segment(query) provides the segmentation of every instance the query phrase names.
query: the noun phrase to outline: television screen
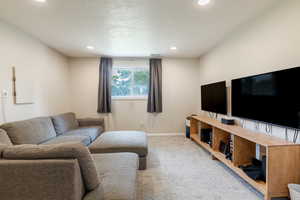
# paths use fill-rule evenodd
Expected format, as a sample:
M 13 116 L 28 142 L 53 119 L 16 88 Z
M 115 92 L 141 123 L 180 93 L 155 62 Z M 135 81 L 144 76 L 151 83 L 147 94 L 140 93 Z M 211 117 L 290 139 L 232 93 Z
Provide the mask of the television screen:
M 226 86 L 226 82 L 224 81 L 220 82 L 201 86 L 201 100 L 202 110 L 210 112 L 218 113 L 223 114 L 227 114 L 227 103 Z
M 282 126 L 296 128 L 300 128 L 300 93 L 299 89 L 300 85 L 300 67 L 269 73 L 238 79 L 232 80 L 232 115 L 238 117 L 255 120 Z

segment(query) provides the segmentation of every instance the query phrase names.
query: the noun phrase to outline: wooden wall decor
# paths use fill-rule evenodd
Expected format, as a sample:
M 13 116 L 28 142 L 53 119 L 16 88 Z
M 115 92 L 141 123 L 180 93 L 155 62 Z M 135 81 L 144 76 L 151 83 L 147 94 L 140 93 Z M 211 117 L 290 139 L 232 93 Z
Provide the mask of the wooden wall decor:
M 34 103 L 33 98 L 33 90 L 34 92 L 33 85 L 33 80 L 26 76 L 26 73 L 17 73 L 16 67 L 13 66 L 12 68 L 12 72 L 13 90 L 13 94 L 14 104 L 19 105 L 33 104 Z

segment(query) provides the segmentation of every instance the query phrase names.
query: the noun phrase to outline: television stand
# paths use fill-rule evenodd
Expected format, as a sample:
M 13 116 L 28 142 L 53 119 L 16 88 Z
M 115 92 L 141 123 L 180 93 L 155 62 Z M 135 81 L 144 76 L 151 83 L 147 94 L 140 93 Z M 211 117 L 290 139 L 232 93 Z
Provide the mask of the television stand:
M 275 137 L 251 131 L 235 125 L 226 125 L 214 119 L 203 116 L 193 116 L 191 119 L 191 140 L 192 140 L 206 150 L 211 153 L 213 159 L 218 160 L 223 163 L 243 179 L 264 195 L 266 200 L 270 200 L 274 197 L 288 197 L 289 193 L 287 185 L 290 183 L 300 183 L 300 144 L 295 144 L 291 142 Z M 239 166 L 249 164 L 256 155 L 256 144 L 261 145 L 265 150 L 267 166 L 266 173 L 266 182 L 253 180 L 245 174 L 243 170 L 239 168 Z M 222 141 L 226 143 L 231 134 L 233 137 L 233 152 L 232 161 L 226 159 L 224 154 L 219 151 L 220 142 Z M 199 126 L 202 128 L 210 128 L 213 130 L 212 137 L 212 146 L 201 141 L 199 135 Z

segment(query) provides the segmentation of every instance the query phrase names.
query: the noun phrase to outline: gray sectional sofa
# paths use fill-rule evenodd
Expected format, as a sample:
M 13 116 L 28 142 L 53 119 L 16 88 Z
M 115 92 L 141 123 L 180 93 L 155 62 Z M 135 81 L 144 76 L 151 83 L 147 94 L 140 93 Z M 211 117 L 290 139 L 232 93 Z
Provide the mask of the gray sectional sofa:
M 147 143 L 146 135 L 142 132 L 104 132 L 104 119 L 76 119 L 74 112 L 50 117 L 42 117 L 23 121 L 8 123 L 0 126 L 0 200 L 135 200 L 137 197 L 137 169 L 146 169 Z
M 13 122 L 1 125 L 0 128 L 5 130 L 14 145 L 27 144 L 57 144 L 67 142 L 81 142 L 87 146 L 91 144 L 100 134 L 104 132 L 104 119 L 92 120 L 94 122 L 93 126 L 82 126 L 82 121 L 88 121 L 88 119 L 81 119 L 77 120 L 74 113 L 66 113 L 51 117 L 42 117 L 21 121 Z

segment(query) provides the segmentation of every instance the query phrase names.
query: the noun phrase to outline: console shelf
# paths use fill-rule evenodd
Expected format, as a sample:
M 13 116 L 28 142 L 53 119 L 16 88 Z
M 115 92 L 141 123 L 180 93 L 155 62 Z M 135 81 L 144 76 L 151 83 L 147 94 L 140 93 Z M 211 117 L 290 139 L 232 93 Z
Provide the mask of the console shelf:
M 193 116 L 191 120 L 191 139 L 212 154 L 212 158 L 220 161 L 264 195 L 266 200 L 270 200 L 274 197 L 288 197 L 288 189 L 287 184 L 292 183 L 300 183 L 300 145 L 271 136 L 247 130 L 237 126 L 225 125 L 214 119 L 202 116 Z M 256 181 L 247 176 L 239 167 L 241 165 L 250 164 L 252 159 L 256 154 L 256 144 L 260 145 L 265 149 L 265 153 L 267 160 L 266 182 L 260 181 Z M 221 141 L 225 141 L 229 136 L 233 135 L 233 157 L 232 161 L 226 159 L 224 154 L 219 151 L 219 146 Z M 202 142 L 199 135 L 199 126 L 202 128 L 212 128 L 212 145 Z

